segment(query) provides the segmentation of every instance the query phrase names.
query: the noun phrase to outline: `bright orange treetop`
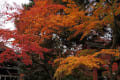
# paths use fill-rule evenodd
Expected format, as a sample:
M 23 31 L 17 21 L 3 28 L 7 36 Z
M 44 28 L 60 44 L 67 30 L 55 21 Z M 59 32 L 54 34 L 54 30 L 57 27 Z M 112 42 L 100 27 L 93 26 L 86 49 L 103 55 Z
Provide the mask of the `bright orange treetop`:
M 28 34 L 33 34 L 33 36 L 37 36 L 39 37 L 39 41 L 41 44 L 40 40 L 41 41 L 45 38 L 49 39 L 49 37 L 50 39 L 52 35 L 51 34 L 55 31 L 53 30 L 57 30 L 59 28 L 57 27 L 56 27 L 59 22 L 60 15 L 57 15 L 57 12 L 58 14 L 60 10 L 65 8 L 64 6 L 56 4 L 53 4 L 52 0 L 36 0 L 34 1 L 35 3 L 32 8 L 29 9 L 31 10 L 24 10 L 22 14 L 18 17 L 18 22 L 16 22 L 16 27 L 17 27 L 19 32 L 21 33 Z

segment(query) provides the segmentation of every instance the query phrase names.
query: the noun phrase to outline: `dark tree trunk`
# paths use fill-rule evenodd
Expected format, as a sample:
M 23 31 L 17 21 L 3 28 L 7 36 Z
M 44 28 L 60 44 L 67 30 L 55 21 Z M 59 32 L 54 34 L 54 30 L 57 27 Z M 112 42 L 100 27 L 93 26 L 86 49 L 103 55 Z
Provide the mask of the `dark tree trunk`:
M 120 21 L 119 20 L 119 16 L 114 16 L 114 24 L 112 28 L 113 32 L 112 37 L 113 35 L 113 39 L 111 48 L 114 49 L 118 47 L 116 46 L 118 46 L 120 42 L 119 43 L 120 37 L 120 24 L 118 24 Z

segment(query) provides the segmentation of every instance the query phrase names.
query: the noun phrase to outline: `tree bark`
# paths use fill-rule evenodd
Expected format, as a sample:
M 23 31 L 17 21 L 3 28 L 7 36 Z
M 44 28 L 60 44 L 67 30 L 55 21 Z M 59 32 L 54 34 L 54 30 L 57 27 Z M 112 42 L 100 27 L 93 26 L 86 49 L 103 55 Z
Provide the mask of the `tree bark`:
M 119 43 L 120 35 L 120 28 L 118 23 L 117 25 L 117 16 L 114 16 L 114 23 L 112 29 L 113 33 L 112 34 L 113 37 L 112 44 L 111 48 L 114 49 L 118 47 L 116 46 L 118 46 L 120 42 Z

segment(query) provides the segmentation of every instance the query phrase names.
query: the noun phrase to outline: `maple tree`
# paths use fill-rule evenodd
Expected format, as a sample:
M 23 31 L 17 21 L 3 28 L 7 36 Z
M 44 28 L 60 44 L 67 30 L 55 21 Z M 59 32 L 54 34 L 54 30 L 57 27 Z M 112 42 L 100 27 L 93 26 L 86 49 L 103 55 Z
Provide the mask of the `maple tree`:
M 63 5 L 53 4 L 54 2 L 52 1 L 48 3 L 48 0 L 43 1 L 41 0 L 36 0 L 34 6 L 28 10 L 23 11 L 23 14 L 19 16 L 18 15 L 18 19 L 16 22 L 17 27 L 20 33 L 31 34 L 33 35 L 31 36 L 36 36 L 37 38 L 36 40 L 38 44 L 42 44 L 42 42 L 44 46 L 44 41 L 51 40 L 52 40 L 54 34 L 58 35 L 58 37 L 61 37 L 57 39 L 64 38 L 63 42 L 65 45 L 66 40 L 68 42 L 77 37 L 78 38 L 82 41 L 85 40 L 84 43 L 88 40 L 86 40 L 86 36 L 87 38 L 93 29 L 96 33 L 98 32 L 107 26 L 108 24 L 112 26 L 111 27 L 113 31 L 113 43 L 112 48 L 115 48 L 117 43 L 119 42 L 114 38 L 120 38 L 118 37 L 120 36 L 116 37 L 119 33 L 120 32 L 115 30 L 119 30 L 113 25 L 118 25 L 116 22 L 116 17 L 114 16 L 118 16 L 119 12 L 119 2 L 117 2 L 117 0 L 112 2 L 112 1 L 107 2 L 102 0 L 98 1 L 94 7 L 91 2 L 90 7 L 92 7 L 93 11 L 91 12 L 87 10 L 86 11 L 84 7 L 83 9 L 83 5 L 79 5 L 77 1 L 71 0 L 63 0 L 64 6 Z M 62 69 L 61 67 L 62 65 L 59 66 L 55 74 L 55 77 L 58 77 L 59 70 L 62 74 Z M 82 60 L 80 60 L 84 62 L 77 65 L 79 65 L 84 64 L 82 65 L 87 65 L 89 68 L 89 65 Z M 95 64 L 93 60 L 88 64 L 94 64 L 93 67 L 96 67 L 96 61 Z M 68 64 L 69 62 L 69 57 L 65 59 L 66 61 L 68 58 Z M 90 59 L 83 57 L 87 60 L 90 61 Z M 67 34 L 65 34 L 68 30 L 67 36 L 64 36 Z M 71 46 L 68 43 L 67 47 Z M 42 3 L 45 3 L 42 5 L 38 5 Z M 98 60 L 97 59 L 93 57 L 94 60 Z M 73 69 L 75 68 L 78 66 L 74 66 Z M 81 59 L 83 58 L 79 57 L 77 58 Z M 73 59 L 75 58 L 77 57 L 73 57 Z M 70 68 L 66 68 L 66 70 L 68 69 Z M 70 73 L 71 71 L 72 69 L 70 69 Z M 99 61 L 100 63 L 102 62 L 100 61 Z M 30 14 L 32 15 L 27 15 Z M 107 20 L 110 19 L 112 20 Z M 98 30 L 97 32 L 95 31 Z M 92 54 L 91 57 L 93 56 Z M 62 61 L 64 62 L 64 60 Z M 90 15 L 92 16 L 89 16 Z M 100 35 L 99 36 L 100 38 Z M 65 64 L 64 65 L 65 67 Z
M 99 2 L 95 3 L 95 5 L 92 4 L 89 6 L 93 8 L 92 12 L 87 10 L 83 10 L 83 7 L 82 10 L 80 4 L 79 6 L 72 0 L 62 0 L 69 3 L 67 5 L 68 8 L 65 8 L 64 10 L 66 14 L 65 17 L 67 18 L 63 19 L 66 25 L 71 32 L 73 31 L 73 34 L 68 37 L 67 39 L 70 40 L 74 38 L 79 36 L 79 39 L 82 41 L 86 41 L 85 43 L 89 42 L 85 38 L 91 36 L 91 31 L 96 32 L 93 34 L 92 32 L 92 36 L 93 35 L 99 33 L 99 31 L 107 27 L 108 27 L 109 24 L 112 31 L 112 45 L 108 47 L 106 46 L 106 42 L 105 41 L 105 45 L 100 48 L 101 45 L 97 47 L 96 47 L 97 45 L 96 44 L 91 47 L 93 47 L 99 50 L 94 54 L 99 53 L 101 54 L 99 55 L 105 54 L 109 54 L 107 55 L 111 56 L 111 57 L 109 65 L 110 73 L 110 79 L 113 80 L 115 79 L 113 73 L 115 72 L 113 71 L 112 70 L 112 66 L 113 64 L 116 60 L 116 56 L 119 57 L 119 50 L 115 48 L 117 48 L 119 44 L 119 25 L 119 13 L 120 15 L 119 8 L 120 4 L 118 0 L 109 0 L 111 1 L 103 0 L 99 0 Z M 65 75 L 62 73 L 68 74 L 66 73 L 70 71 L 72 75 L 72 73 L 71 70 L 77 68 L 77 66 L 74 67 L 72 64 L 76 64 L 77 61 L 75 63 L 74 60 L 77 57 L 72 57 L 73 59 L 68 59 L 71 58 L 71 57 L 66 57 L 68 58 L 62 59 L 64 60 L 58 59 L 60 62 L 60 64 L 55 74 L 55 77 L 59 78 L 62 77 L 57 75 Z M 113 49 L 109 49 L 101 50 L 104 52 L 102 52 L 98 49 L 103 49 L 101 48 L 114 48 L 116 49 L 115 53 Z M 101 39 L 100 38 L 101 33 L 95 38 L 97 39 Z M 92 39 L 91 39 L 94 43 L 91 44 L 91 45 L 96 42 L 93 37 Z M 90 64 L 94 64 L 95 63 L 93 62 L 88 63 Z M 86 64 L 89 68 L 89 64 L 88 66 L 87 63 L 84 63 L 85 66 Z M 107 62 L 104 59 L 101 61 Z M 68 20 L 66 19 L 70 20 L 69 22 L 64 20 Z M 83 60 L 81 61 L 80 59 L 81 63 L 85 61 Z M 77 63 L 80 67 L 81 64 Z M 65 66 L 69 66 L 69 68 L 67 67 Z M 83 49 L 85 49 L 84 46 Z M 81 59 L 81 57 L 78 58 Z M 96 67 L 94 65 L 92 66 Z M 86 57 L 85 55 L 84 58 Z M 88 57 L 86 60 L 87 61 Z M 117 72 L 116 74 L 118 75 Z M 101 40 L 97 40 L 99 41 Z M 87 46 L 89 46 L 88 44 Z M 89 48 L 91 48 L 90 46 Z M 89 53 L 88 51 L 87 53 Z M 93 56 L 92 54 L 91 56 Z
M 3 51 L 0 54 L 0 63 L 10 62 L 14 61 L 17 65 L 18 68 L 20 68 L 20 73 L 25 73 L 23 72 L 25 71 L 21 72 L 24 68 L 21 67 L 26 67 L 26 70 L 30 65 L 31 67 L 30 66 L 31 70 L 33 68 L 32 63 L 35 67 L 36 66 L 35 59 L 39 61 L 37 63 L 40 65 L 42 65 L 43 70 L 47 72 L 46 66 L 45 63 L 46 65 L 45 61 L 42 60 L 46 60 L 43 58 L 45 57 L 43 53 L 47 53 L 46 54 L 50 52 L 51 50 L 40 46 L 37 42 L 39 41 L 39 37 L 31 34 L 25 34 L 21 33 L 21 34 L 17 31 L 19 30 L 15 30 L 13 31 L 0 29 L 0 33 L 1 39 L 3 39 L 4 46 L 3 44 L 4 47 L 6 43 L 9 42 L 9 39 L 12 38 L 15 40 L 10 42 L 12 42 L 11 46 L 12 44 L 12 48 L 5 47 Z M 20 14 L 17 14 L 15 13 L 12 15 L 8 13 L 4 13 L 4 14 L 11 15 L 6 21 L 8 21 Z M 48 74 L 50 72 L 46 73 Z M 50 75 L 46 75 L 49 76 L 50 76 Z M 26 71 L 28 71 L 27 69 Z M 35 70 L 34 72 L 36 72 Z
M 2 37 L 6 40 L 10 38 L 14 38 L 13 45 L 14 45 L 21 48 L 18 50 L 18 54 L 12 50 L 11 52 L 11 49 L 5 49 L 8 50 L 2 53 L 1 52 L 1 57 L 7 59 L 12 59 L 16 61 L 16 60 L 20 59 L 24 64 L 29 65 L 25 67 L 27 67 L 34 70 L 25 70 L 27 75 L 30 71 L 34 71 L 34 73 L 41 71 L 38 67 L 43 66 L 40 68 L 43 68 L 47 73 L 50 79 L 53 80 L 53 72 L 55 72 L 54 77 L 54 78 L 59 79 L 63 79 L 65 75 L 66 76 L 70 75 L 76 69 L 77 69 L 82 72 L 83 68 L 81 67 L 85 67 L 85 69 L 89 69 L 91 70 L 95 68 L 100 69 L 104 65 L 108 65 L 109 67 L 110 77 L 108 77 L 112 80 L 114 80 L 117 78 L 114 76 L 118 75 L 118 72 L 113 71 L 112 70 L 112 66 L 114 62 L 119 61 L 119 50 L 117 49 L 119 45 L 119 40 L 120 36 L 119 34 L 120 30 L 119 27 L 120 5 L 119 0 L 100 0 L 90 3 L 84 2 L 84 0 L 34 0 L 34 3 L 32 3 L 29 8 L 26 4 L 24 10 L 22 10 L 20 15 L 15 15 L 15 22 L 17 30 L 18 31 L 7 31 L 1 30 L 0 35 L 4 35 Z M 104 29 L 109 27 L 112 31 L 112 39 L 108 41 L 103 38 L 101 38 L 105 33 Z M 51 72 L 53 71 L 48 70 L 48 65 L 51 64 L 54 66 L 53 59 L 56 58 L 55 63 L 57 67 L 56 71 Z M 100 58 L 102 55 L 106 55 L 110 56 L 110 60 L 107 60 Z M 30 76 L 35 74 L 29 74 L 29 76 L 28 80 L 32 79 Z M 1 61 L 2 63 L 6 60 L 2 59 Z M 33 64 L 30 68 L 29 64 Z M 50 54 L 46 54 L 46 53 L 50 52 Z M 117 75 L 112 74 L 115 72 L 116 74 Z M 37 70 L 34 68 L 37 67 Z M 88 6 L 86 9 L 86 5 Z M 4 57 L 6 56 L 7 58 Z M 49 68 L 52 69 L 54 68 Z
M 44 38 L 48 39 L 49 38 L 53 35 L 51 35 L 53 32 L 54 28 L 58 28 L 53 26 L 57 25 L 55 21 L 57 21 L 57 17 L 59 18 L 59 15 L 56 15 L 56 12 L 59 11 L 59 10 L 64 8 L 64 6 L 56 4 L 52 4 L 52 0 L 50 3 L 49 0 L 41 1 L 43 0 L 38 0 L 38 1 L 36 0 L 35 3 L 35 5 L 31 8 L 29 9 L 31 10 L 27 10 L 23 11 L 23 12 L 19 17 L 18 23 L 17 21 L 16 23 L 18 31 L 26 34 L 34 34 L 34 35 L 39 37 L 40 38 L 39 40 L 40 44 Z M 41 5 L 38 4 L 43 4 Z M 56 19 L 53 18 L 55 18 L 56 16 Z M 31 15 L 28 15 L 29 14 Z

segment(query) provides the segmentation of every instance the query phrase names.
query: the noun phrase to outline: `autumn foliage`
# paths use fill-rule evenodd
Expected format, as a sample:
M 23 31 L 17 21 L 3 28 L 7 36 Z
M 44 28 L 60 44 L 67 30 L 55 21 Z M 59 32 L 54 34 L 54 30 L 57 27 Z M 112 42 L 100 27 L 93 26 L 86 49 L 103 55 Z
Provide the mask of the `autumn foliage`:
M 60 16 L 56 14 L 60 9 L 64 9 L 65 7 L 61 5 L 55 4 L 51 4 L 54 3 L 50 0 L 44 0 L 46 1 L 40 0 L 35 0 L 35 5 L 31 8 L 29 9 L 31 10 L 24 10 L 22 14 L 18 17 L 18 21 L 16 21 L 16 25 L 18 26 L 16 26 L 19 32 L 25 34 L 32 34 L 34 36 L 38 37 L 38 43 L 42 43 L 40 42 L 44 41 L 44 38 L 48 39 L 52 37 L 52 32 L 53 34 L 54 30 L 57 30 L 57 24 L 59 23 L 57 23 Z
M 78 69 L 78 71 L 86 73 L 83 69 L 89 69 L 89 73 L 90 72 L 95 69 L 99 70 L 105 66 L 103 65 L 107 65 L 109 69 L 107 69 L 109 75 L 108 78 L 112 79 L 110 80 L 115 80 L 117 77 L 119 72 L 114 72 L 117 74 L 113 75 L 114 71 L 112 69 L 114 62 L 118 62 L 120 58 L 120 53 L 119 49 L 120 43 L 119 41 L 120 37 L 120 25 L 119 21 L 120 13 L 120 4 L 119 0 L 101 0 L 86 4 L 82 3 L 77 0 L 60 0 L 55 2 L 54 0 L 34 0 L 34 4 L 26 9 L 22 10 L 20 15 L 15 15 L 14 18 L 15 16 L 16 31 L 1 30 L 0 33 L 1 37 L 7 42 L 8 38 L 13 38 L 16 40 L 12 41 L 12 45 L 16 48 L 14 49 L 10 49 L 6 47 L 4 51 L 0 53 L 0 59 L 1 57 L 0 63 L 11 60 L 15 61 L 19 61 L 27 65 L 31 65 L 33 67 L 29 67 L 32 69 L 39 64 L 49 76 L 51 80 L 55 79 L 59 80 L 64 79 L 64 77 L 69 75 L 73 75 L 74 70 Z M 109 34 L 113 37 L 109 40 L 104 37 L 103 37 L 107 31 L 104 29 L 109 28 L 112 30 Z M 103 57 L 108 55 L 109 59 L 104 59 Z M 50 45 L 53 47 L 49 47 L 45 47 Z M 62 1 L 60 5 L 59 1 Z M 79 49 L 78 45 L 79 46 L 82 45 Z M 51 67 L 51 70 L 47 69 Z M 89 8 L 91 9 L 93 10 L 89 10 Z M 33 57 L 36 56 L 37 54 L 37 57 Z M 69 44 L 66 43 L 69 42 Z M 120 65 L 119 62 L 118 65 Z M 87 7 L 84 6 L 86 5 Z M 49 65 L 50 67 L 47 66 Z M 35 70 L 38 71 L 40 70 Z

